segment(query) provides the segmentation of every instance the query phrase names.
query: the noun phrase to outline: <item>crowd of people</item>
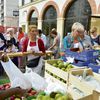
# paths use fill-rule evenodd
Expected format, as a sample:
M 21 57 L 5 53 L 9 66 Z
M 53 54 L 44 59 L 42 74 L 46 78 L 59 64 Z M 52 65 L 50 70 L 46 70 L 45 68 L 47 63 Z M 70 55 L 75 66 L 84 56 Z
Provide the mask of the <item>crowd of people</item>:
M 94 29 L 91 29 L 89 33 L 87 32 L 82 24 L 78 22 L 77 22 L 73 24 L 72 27 L 72 32 L 70 33 L 66 33 L 68 34 L 64 37 L 63 42 L 63 48 L 65 49 L 70 48 L 71 50 L 75 50 L 80 52 L 87 49 L 91 49 L 94 45 L 100 45 L 100 38 L 99 40 L 100 35 L 98 34 L 97 33 L 97 28 L 95 27 L 92 28 Z
M 20 52 L 18 51 L 25 52 L 30 51 L 38 53 L 39 52 L 43 52 L 41 53 L 45 54 L 46 50 L 51 50 L 53 52 L 54 58 L 54 59 L 58 59 L 60 56 L 60 52 L 62 48 L 64 50 L 69 49 L 76 52 L 82 52 L 83 50 L 92 49 L 93 46 L 96 45 L 100 45 L 100 35 L 98 34 L 97 33 L 97 29 L 96 27 L 92 27 L 94 28 L 90 30 L 90 33 L 87 32 L 82 24 L 78 22 L 75 22 L 72 26 L 72 30 L 71 32 L 67 32 L 66 35 L 63 39 L 63 40 L 64 41 L 60 41 L 60 34 L 55 30 L 57 29 L 52 29 L 49 35 L 49 37 L 45 37 L 47 36 L 39 29 L 34 25 L 29 26 L 29 30 L 27 34 L 25 34 L 22 30 L 22 28 L 19 28 L 19 30 L 16 34 L 13 28 L 8 28 L 5 34 L 1 33 L 0 34 L 0 50 L 3 50 L 7 52 Z M 27 61 L 28 63 L 26 65 L 26 71 L 29 71 L 31 69 L 32 71 L 37 73 L 40 74 L 41 72 L 42 67 L 43 63 L 43 56 L 34 56 L 30 54 L 30 55 L 27 56 Z M 18 91 L 20 92 L 18 93 L 24 93 L 25 90 L 23 90 L 19 88 L 13 88 L 15 89 L 8 90 L 6 94 L 6 90 L 4 93 L 0 94 L 2 98 L 3 99 L 10 96 L 14 93 Z M 10 58 L 17 67 L 21 65 L 22 61 L 22 58 L 14 57 L 15 58 Z M 2 66 L 0 62 L 0 74 L 2 74 Z M 9 90 L 11 93 L 11 94 L 6 96 L 6 95 L 8 92 Z M 62 42 L 62 45 L 60 49 L 60 43 Z M 15 92 L 13 92 L 14 90 Z
M 67 32 L 65 38 L 64 36 L 63 40 L 64 41 L 60 41 L 60 33 L 59 35 L 55 28 L 53 28 L 48 36 L 50 37 L 48 37 L 39 29 L 34 25 L 29 26 L 29 30 L 27 34 L 26 34 L 23 32 L 21 26 L 16 34 L 13 28 L 8 28 L 5 34 L 0 33 L 0 50 L 6 50 L 6 52 L 16 52 L 20 51 L 24 52 L 29 51 L 37 52 L 41 52 L 45 53 L 45 50 L 50 50 L 52 51 L 54 55 L 54 59 L 58 59 L 60 56 L 60 52 L 63 47 L 63 50 L 69 49 L 73 51 L 77 51 L 80 52 L 86 49 L 90 49 L 95 45 L 100 45 L 100 35 L 98 34 L 97 33 L 97 28 L 95 27 L 92 28 L 94 29 L 91 29 L 90 33 L 87 32 L 82 24 L 78 22 L 75 22 L 72 26 L 71 32 Z M 29 55 L 27 56 L 27 60 L 30 64 L 34 58 L 35 59 L 35 62 L 39 62 L 37 64 L 38 67 L 40 62 L 40 70 L 42 64 L 41 64 L 43 57 L 37 56 Z M 15 57 L 11 59 L 15 64 L 17 66 L 21 66 L 22 60 L 22 58 Z M 60 43 L 62 42 L 62 45 L 60 49 Z M 33 70 L 38 69 L 34 67 Z M 29 66 L 33 65 L 32 63 L 31 65 L 27 65 Z

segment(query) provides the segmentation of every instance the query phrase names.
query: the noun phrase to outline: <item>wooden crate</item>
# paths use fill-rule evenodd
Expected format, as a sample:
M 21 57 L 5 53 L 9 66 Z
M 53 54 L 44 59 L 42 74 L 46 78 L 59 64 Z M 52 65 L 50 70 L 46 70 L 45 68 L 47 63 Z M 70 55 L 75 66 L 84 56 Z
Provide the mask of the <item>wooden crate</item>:
M 95 90 L 94 87 L 89 86 L 84 80 L 80 80 L 75 76 L 74 75 L 80 74 L 80 76 L 85 69 L 89 75 L 94 75 L 94 77 L 96 77 L 96 79 L 100 80 L 98 79 L 99 75 L 98 78 L 96 75 L 96 74 L 93 73 L 91 69 L 77 68 L 75 65 L 75 69 L 74 67 L 71 72 L 73 74 L 70 74 L 70 83 L 74 85 L 74 86 L 80 90 L 86 95 L 88 96 L 86 97 L 91 99 L 83 99 L 83 96 L 82 99 L 80 99 L 82 98 L 78 96 L 78 98 L 79 100 L 93 100 L 90 98 L 93 98 L 93 94 L 92 96 L 93 93 L 93 90 Z M 51 75 L 46 72 L 48 71 L 52 73 L 66 81 L 68 77 L 68 73 L 64 71 L 49 64 L 48 65 L 48 61 L 46 61 L 45 64 L 45 78 L 49 77 L 54 81 L 58 82 L 59 83 L 66 87 L 67 87 L 66 83 L 64 83 L 55 78 Z M 99 98 L 100 93 L 99 95 L 99 93 L 95 94 L 99 96 L 97 97 Z M 96 99 L 92 99 L 95 100 L 97 100 Z M 100 99 L 97 99 L 98 100 L 100 100 Z
M 70 74 L 70 83 L 74 85 L 76 85 L 74 86 L 83 92 L 85 96 L 87 96 L 88 99 L 86 99 L 84 96 L 84 99 L 82 99 L 83 97 L 77 94 L 77 96 L 75 92 L 73 93 L 74 92 L 71 93 L 73 97 L 77 100 L 92 100 L 91 98 L 93 91 L 93 89 L 92 88 L 87 86 L 85 83 L 86 82 L 81 82 L 76 78 L 78 77 L 73 76 L 75 75 Z M 47 63 L 47 60 L 45 63 L 45 78 L 51 77 L 50 78 L 54 81 L 55 81 L 64 86 L 67 88 L 67 84 L 62 82 L 63 81 L 61 81 L 57 79 L 53 76 L 48 73 L 47 71 L 51 72 L 52 73 L 57 76 L 66 81 L 68 78 L 68 73 L 62 70 L 51 65 Z M 89 69 L 87 69 L 90 75 L 90 72 L 92 75 L 92 71 Z M 74 72 L 76 69 L 80 69 L 81 68 L 76 68 L 77 67 L 73 68 Z
M 73 91 L 70 91 L 70 93 L 74 99 L 75 100 L 94 100 L 92 98 L 92 94 L 86 94 L 86 96 L 82 97 L 84 96 L 81 96 L 77 93 Z M 52 81 L 56 82 L 62 85 L 67 89 L 67 85 L 59 80 L 52 76 L 46 72 L 45 73 L 45 78 L 46 78 L 50 77 L 48 78 L 52 79 Z

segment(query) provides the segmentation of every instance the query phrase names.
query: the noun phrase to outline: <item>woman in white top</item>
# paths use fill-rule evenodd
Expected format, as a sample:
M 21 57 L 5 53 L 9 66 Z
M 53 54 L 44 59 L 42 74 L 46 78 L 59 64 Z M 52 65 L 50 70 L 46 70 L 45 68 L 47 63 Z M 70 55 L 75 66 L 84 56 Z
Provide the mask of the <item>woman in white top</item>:
M 43 41 L 39 38 L 37 37 L 38 33 L 37 28 L 36 26 L 30 26 L 29 29 L 28 37 L 23 41 L 23 45 L 22 50 L 23 52 L 27 51 L 31 51 L 36 52 L 36 53 L 41 52 L 45 53 L 45 49 Z M 41 73 L 42 63 L 42 56 L 35 56 L 31 54 L 29 56 L 28 54 L 28 59 L 27 70 L 31 68 L 32 70 L 33 71 L 39 74 Z M 30 62 L 32 63 L 29 63 Z M 39 63 L 36 63 L 37 62 Z
M 54 30 L 50 32 L 52 33 L 50 35 L 54 38 L 53 43 L 49 48 L 48 50 L 52 50 L 54 54 L 54 58 L 56 59 L 59 58 L 60 46 L 60 38 L 56 31 Z

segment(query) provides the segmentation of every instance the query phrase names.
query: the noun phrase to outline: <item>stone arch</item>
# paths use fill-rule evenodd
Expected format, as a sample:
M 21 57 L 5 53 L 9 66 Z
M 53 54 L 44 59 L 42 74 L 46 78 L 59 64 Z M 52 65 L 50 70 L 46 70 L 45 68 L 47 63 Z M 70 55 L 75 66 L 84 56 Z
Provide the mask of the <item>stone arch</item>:
M 59 17 L 60 13 L 58 5 L 53 1 L 50 1 L 46 3 L 43 8 L 40 14 L 40 17 L 38 18 L 43 19 L 43 16 L 46 10 L 49 6 L 53 6 L 56 10 L 57 14 L 57 17 Z
M 39 17 L 39 13 L 37 8 L 32 6 L 29 10 L 27 16 L 27 21 L 29 21 L 29 19 L 33 11 L 36 11 L 37 13 L 37 17 Z
M 74 0 L 66 0 L 66 1 L 61 11 L 62 11 L 60 16 L 63 18 L 65 15 L 66 11 L 71 5 L 73 1 Z M 88 0 L 89 3 L 91 8 L 92 14 L 96 14 L 97 11 L 96 6 L 95 0 Z

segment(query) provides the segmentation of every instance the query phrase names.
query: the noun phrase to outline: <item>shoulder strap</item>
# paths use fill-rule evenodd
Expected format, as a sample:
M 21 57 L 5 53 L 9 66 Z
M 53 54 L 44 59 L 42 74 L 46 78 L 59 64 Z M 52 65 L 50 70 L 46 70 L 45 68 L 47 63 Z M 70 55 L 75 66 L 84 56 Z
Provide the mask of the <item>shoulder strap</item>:
M 82 45 L 84 51 L 85 48 L 82 41 L 80 40 L 81 45 Z
M 100 34 L 98 37 L 98 43 L 100 46 Z

